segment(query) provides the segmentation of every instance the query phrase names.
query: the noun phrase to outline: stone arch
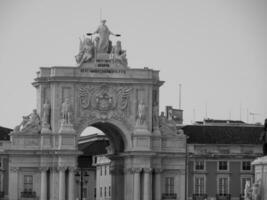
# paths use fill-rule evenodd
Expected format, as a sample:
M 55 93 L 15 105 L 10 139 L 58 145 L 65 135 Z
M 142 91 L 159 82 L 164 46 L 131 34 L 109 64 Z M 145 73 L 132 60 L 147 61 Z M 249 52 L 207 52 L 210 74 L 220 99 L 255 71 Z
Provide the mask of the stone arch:
M 88 120 L 82 120 L 82 121 L 76 128 L 77 136 L 80 136 L 83 131 L 84 130 L 88 127 L 91 126 L 100 129 L 108 138 L 113 148 L 114 154 L 116 154 L 127 151 L 129 150 L 132 144 L 131 143 L 131 133 L 129 129 L 122 122 L 115 120 L 112 119 L 108 120 L 90 119 Z

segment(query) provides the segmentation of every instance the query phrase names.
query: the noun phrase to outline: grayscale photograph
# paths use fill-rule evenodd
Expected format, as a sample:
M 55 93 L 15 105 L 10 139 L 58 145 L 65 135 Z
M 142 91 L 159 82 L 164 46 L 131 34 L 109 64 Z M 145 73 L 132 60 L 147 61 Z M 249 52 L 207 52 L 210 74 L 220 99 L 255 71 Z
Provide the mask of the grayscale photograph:
M 0 192 L 0 200 L 267 200 L 267 0 L 259 0 L 76 0 L 0 0 Z

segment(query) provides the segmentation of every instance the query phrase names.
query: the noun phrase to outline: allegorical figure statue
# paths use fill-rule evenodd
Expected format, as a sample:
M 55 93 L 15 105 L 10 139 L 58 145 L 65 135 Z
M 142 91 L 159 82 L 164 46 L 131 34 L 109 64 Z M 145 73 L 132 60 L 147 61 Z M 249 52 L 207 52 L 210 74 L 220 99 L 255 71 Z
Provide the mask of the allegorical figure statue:
M 145 120 L 145 105 L 143 101 L 140 101 L 138 105 L 137 116 L 137 123 L 135 124 L 139 125 L 143 125 Z
M 43 111 L 42 120 L 42 124 L 45 126 L 49 126 L 50 122 L 50 105 L 47 100 L 43 105 Z
M 117 62 L 118 62 L 124 65 L 127 65 L 126 52 L 125 50 L 122 50 L 121 43 L 121 41 L 117 41 L 115 46 L 113 47 L 112 52 L 112 56 L 114 61 Z
M 63 122 L 69 124 L 71 124 L 71 106 L 68 98 L 66 98 L 62 104 L 62 114 Z
M 112 35 L 116 35 L 112 33 L 109 29 L 105 23 L 106 23 L 106 20 L 101 20 L 101 23 L 97 29 L 94 33 L 98 33 L 99 35 L 99 42 L 97 48 L 97 52 L 100 53 L 108 53 L 110 47 L 109 36 Z
M 266 155 L 267 155 L 267 119 L 265 119 L 264 128 L 260 138 L 261 142 L 262 140 L 263 146 L 263 154 Z
M 31 114 L 27 116 L 23 116 L 23 120 L 20 125 L 16 126 L 14 130 L 15 132 L 32 133 L 39 133 L 41 129 L 41 121 L 36 109 L 35 108 Z
M 247 180 L 245 184 L 244 195 L 244 200 L 252 200 L 252 189 L 250 185 L 250 182 L 248 181 Z
M 84 40 L 80 39 L 80 44 L 79 51 L 78 55 L 75 56 L 76 61 L 79 66 L 86 62 L 91 61 L 94 55 L 94 46 L 93 41 L 89 38 L 84 38 L 82 39 Z

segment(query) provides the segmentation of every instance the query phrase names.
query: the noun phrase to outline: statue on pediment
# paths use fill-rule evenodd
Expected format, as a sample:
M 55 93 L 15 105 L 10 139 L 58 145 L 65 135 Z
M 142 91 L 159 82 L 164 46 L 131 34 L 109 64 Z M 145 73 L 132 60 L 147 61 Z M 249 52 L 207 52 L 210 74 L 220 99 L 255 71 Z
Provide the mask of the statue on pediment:
M 41 129 L 41 121 L 36 109 L 35 108 L 31 114 L 27 116 L 23 116 L 23 120 L 20 125 L 19 125 L 14 128 L 14 132 L 25 133 L 39 133 Z
M 110 42 L 109 37 L 111 35 L 117 36 L 114 34 L 113 34 L 107 26 L 106 24 L 106 20 L 101 20 L 101 24 L 99 25 L 97 29 L 94 33 L 99 35 L 99 41 L 98 46 L 96 46 L 98 54 L 99 53 L 110 53 L 108 52 L 112 45 Z
M 84 63 L 92 60 L 94 55 L 94 44 L 91 38 L 85 38 L 85 37 L 82 39 L 80 39 L 80 44 L 79 51 L 78 55 L 75 56 L 76 61 L 79 66 Z
M 123 64 L 123 65 L 127 65 L 126 52 L 125 50 L 122 50 L 121 43 L 121 41 L 117 41 L 115 46 L 113 47 L 111 56 L 115 63 L 117 62 Z

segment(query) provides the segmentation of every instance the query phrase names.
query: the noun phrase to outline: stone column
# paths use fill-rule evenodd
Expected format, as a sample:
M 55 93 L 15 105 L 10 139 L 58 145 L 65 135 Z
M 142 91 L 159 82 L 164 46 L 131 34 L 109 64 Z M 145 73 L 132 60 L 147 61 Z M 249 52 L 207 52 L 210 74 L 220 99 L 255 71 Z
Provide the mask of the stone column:
M 152 169 L 150 168 L 144 168 L 143 172 L 144 172 L 143 193 L 143 200 L 152 200 L 152 184 L 151 175 Z
M 58 168 L 59 172 L 59 200 L 65 200 L 65 172 L 66 168 L 62 167 L 60 167 Z
M 140 176 L 141 168 L 135 168 L 133 169 L 134 177 L 134 189 L 133 187 L 134 191 L 134 200 L 140 200 Z
M 41 174 L 41 183 L 40 200 L 47 200 L 47 172 L 48 168 L 46 167 L 42 167 L 40 168 Z
M 75 178 L 74 174 L 75 172 L 75 168 L 71 168 L 73 167 L 69 168 L 68 184 L 68 200 L 75 200 Z
M 16 200 L 20 198 L 19 196 L 18 185 L 18 174 L 19 168 L 17 167 L 10 167 L 9 172 L 9 192 L 8 197 L 9 195 L 9 200 Z
M 155 200 L 161 200 L 162 193 L 161 190 L 161 175 L 162 169 L 155 169 L 155 189 L 154 187 L 155 195 Z

